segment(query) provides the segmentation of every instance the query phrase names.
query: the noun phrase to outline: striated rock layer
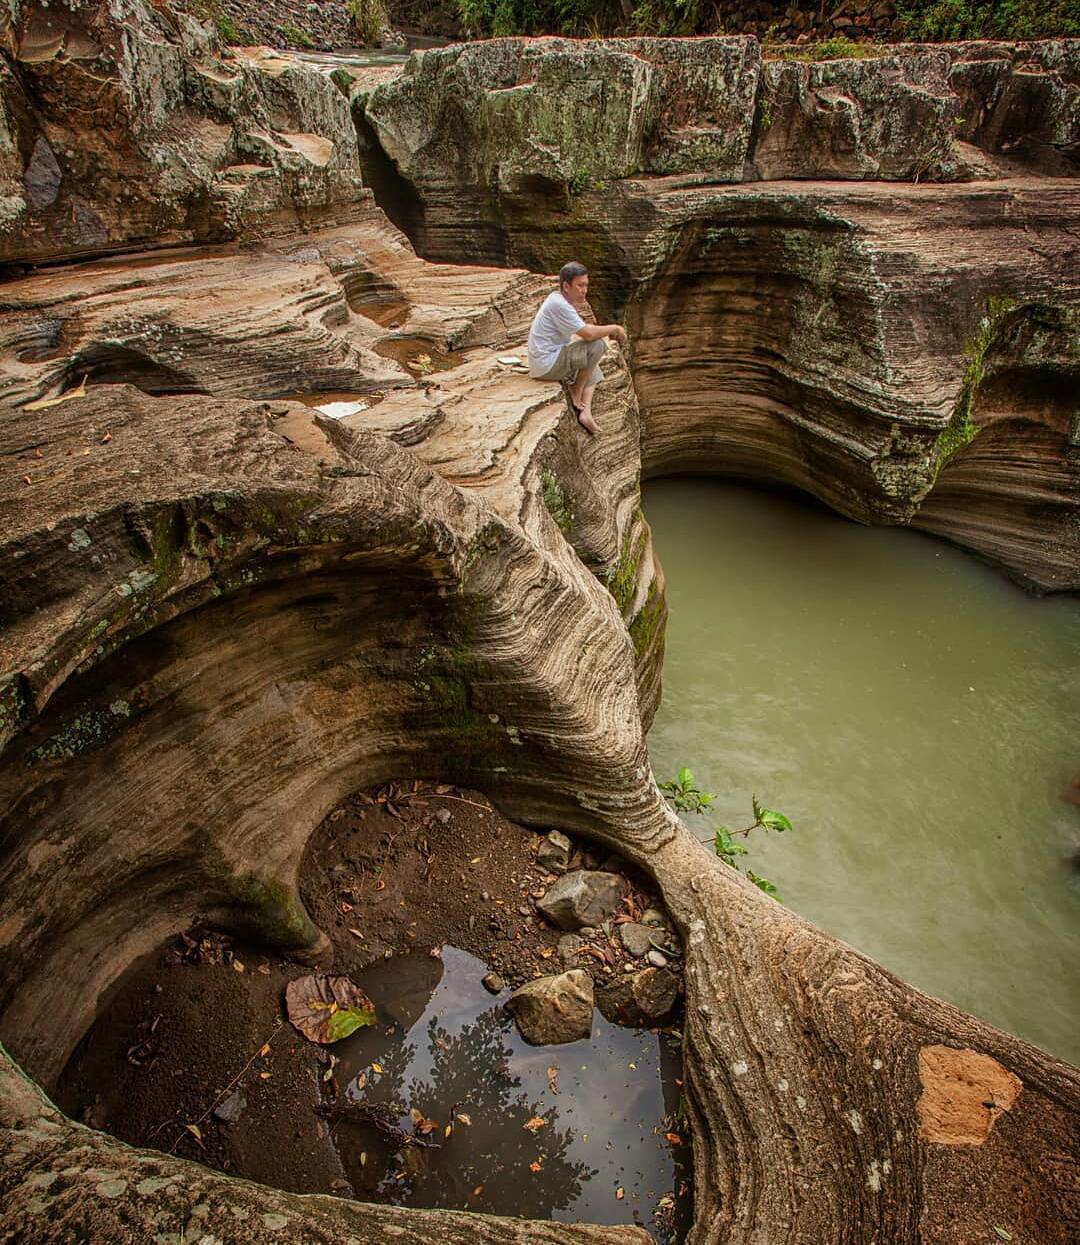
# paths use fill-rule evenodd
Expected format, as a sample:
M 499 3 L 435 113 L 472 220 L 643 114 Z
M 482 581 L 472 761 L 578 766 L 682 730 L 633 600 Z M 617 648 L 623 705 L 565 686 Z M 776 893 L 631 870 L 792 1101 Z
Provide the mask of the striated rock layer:
M 505 369 L 545 284 L 528 274 L 422 263 L 348 176 L 290 184 L 273 157 L 270 199 L 241 195 L 229 229 L 200 234 L 186 212 L 208 183 L 189 146 L 203 116 L 191 100 L 173 116 L 193 181 L 132 184 L 130 211 L 113 192 L 90 204 L 106 229 L 87 235 L 79 207 L 91 184 L 32 152 L 86 104 L 82 60 L 94 63 L 109 110 L 88 137 L 137 180 L 140 165 L 119 140 L 145 122 L 169 172 L 168 134 L 131 108 L 150 55 L 194 82 L 199 49 L 163 33 L 169 13 L 111 4 L 13 9 L 21 66 L 3 100 L 36 91 L 4 151 L 13 257 L 78 259 L 87 252 L 217 237 L 229 245 L 81 264 L 12 278 L 0 289 L 0 581 L 0 1038 L 47 1088 L 113 982 L 142 953 L 198 918 L 316 959 L 326 946 L 299 900 L 295 880 L 307 838 L 329 810 L 354 790 L 408 772 L 485 789 L 511 817 L 592 835 L 655 877 L 680 934 L 686 961 L 685 1069 L 695 1143 L 694 1242 L 966 1242 L 1001 1236 L 1064 1245 L 1080 1231 L 1075 1168 L 1080 1130 L 1080 1072 L 919 992 L 785 910 L 705 851 L 665 806 L 651 775 L 642 732 L 657 696 L 664 590 L 639 505 L 639 409 L 621 352 L 608 351 L 596 414 L 604 435 L 587 440 L 559 392 Z M 949 274 L 919 269 L 928 305 L 909 329 L 913 240 L 885 239 L 870 188 L 697 185 L 759 150 L 726 102 L 759 67 L 755 45 L 724 40 L 722 55 L 650 43 L 650 59 L 617 49 L 615 79 L 579 74 L 572 96 L 600 130 L 606 109 L 624 119 L 608 137 L 663 180 L 613 162 L 605 192 L 571 173 L 574 229 L 594 241 L 635 328 L 650 457 L 691 453 L 664 360 L 680 339 L 658 330 L 650 309 L 682 300 L 682 352 L 701 372 L 720 418 L 741 408 L 735 441 L 775 450 L 776 477 L 806 469 L 856 516 L 917 520 L 931 436 L 938 485 L 967 499 L 931 518 L 972 544 L 994 524 L 1011 559 L 1018 514 L 1028 514 L 1030 485 L 993 449 L 1023 422 L 1056 533 L 1060 393 L 1075 367 L 1074 313 L 1042 252 L 1061 259 L 1069 183 L 934 188 L 915 206 L 898 182 L 889 212 L 960 214 L 964 226 L 942 227 L 939 263 L 970 267 L 968 319 L 953 325 Z M 0 1054 L 0 1241 L 204 1239 L 641 1241 L 640 1231 L 366 1207 L 274 1192 L 129 1148 L 68 1121 Z M 509 57 L 488 117 L 494 133 L 536 134 L 537 184 L 526 163 L 510 172 L 524 196 L 548 185 L 572 117 L 515 81 L 515 60 L 497 43 L 482 56 Z M 259 91 L 240 100 L 228 124 L 296 136 L 293 95 L 270 117 Z M 995 239 L 1020 210 L 1020 258 L 969 249 L 971 205 L 991 204 L 983 233 Z M 313 414 L 308 403 L 338 387 L 366 405 L 340 421 Z M 309 132 L 337 149 L 340 117 L 329 111 Z M 35 208 L 19 182 L 59 192 Z M 722 373 L 737 380 L 737 404 L 724 410 Z M 323 227 L 322 208 L 348 214 L 349 227 Z M 738 262 L 745 278 L 709 301 Z M 449 95 L 422 123 L 453 117 Z
M 647 472 L 700 471 L 798 486 L 859 521 L 911 524 L 956 540 L 1041 592 L 1080 589 L 1080 444 L 1072 398 L 1080 349 L 1076 326 L 1080 182 L 1071 177 L 1080 145 L 1080 52 L 1075 44 L 902 46 L 877 59 L 816 63 L 762 61 L 754 40 L 506 40 L 424 53 L 395 77 L 360 83 L 351 98 L 373 186 L 424 252 L 553 269 L 571 255 L 590 265 L 605 314 L 626 314 L 634 345 L 634 377 L 644 417 L 644 457 Z

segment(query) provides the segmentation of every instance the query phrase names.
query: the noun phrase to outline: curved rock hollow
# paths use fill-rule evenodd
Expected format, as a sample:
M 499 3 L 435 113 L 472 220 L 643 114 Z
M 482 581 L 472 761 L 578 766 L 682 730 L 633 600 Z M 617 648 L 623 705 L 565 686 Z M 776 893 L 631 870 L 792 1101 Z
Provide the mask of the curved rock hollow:
M 1080 1073 L 914 989 L 781 907 L 708 855 L 667 809 L 651 777 L 643 734 L 659 693 L 664 587 L 638 501 L 641 467 L 716 469 L 740 442 L 756 476 L 812 485 L 858 518 L 916 521 L 930 479 L 927 524 L 994 557 L 1032 583 L 1065 588 L 1076 569 L 1063 496 L 1075 483 L 1075 427 L 1058 416 L 1077 364 L 1063 221 L 1074 183 L 1029 175 L 1059 139 L 1063 104 L 1050 90 L 1017 184 L 912 187 L 695 187 L 673 179 L 729 180 L 752 159 L 762 103 L 753 41 L 642 41 L 635 47 L 492 44 L 415 61 L 401 83 L 457 56 L 502 66 L 483 113 L 494 137 L 510 124 L 528 158 L 497 185 L 421 198 L 425 220 L 469 234 L 478 202 L 514 238 L 537 191 L 565 183 L 568 206 L 535 217 L 565 225 L 543 248 L 590 242 L 604 294 L 629 305 L 635 380 L 621 351 L 609 350 L 596 413 L 603 435 L 586 440 L 561 395 L 497 362 L 518 353 L 545 281 L 525 273 L 421 261 L 359 186 L 357 149 L 337 87 L 308 68 L 265 52 L 219 57 L 201 27 L 138 1 L 15 7 L 4 47 L 6 255 L 25 262 L 179 242 L 200 246 L 13 275 L 0 300 L 3 371 L 3 680 L 0 684 L 0 1037 L 29 1075 L 48 1088 L 115 980 L 143 952 L 198 918 L 302 954 L 321 945 L 295 887 L 308 835 L 347 793 L 402 773 L 469 783 L 525 823 L 569 828 L 613 847 L 656 879 L 686 947 L 685 1067 L 695 1146 L 694 1241 L 963 1241 L 1001 1229 L 1017 1240 L 1068 1241 L 1077 1228 L 1075 1166 Z M 143 1241 L 202 1229 L 221 1240 L 645 1240 L 642 1231 L 411 1211 L 274 1192 L 119 1143 L 62 1118 L 6 1054 L 0 1064 L 0 1179 L 7 1239 Z M 361 74 L 352 99 L 412 185 L 416 152 L 438 173 L 437 126 L 475 113 L 436 94 L 402 103 L 393 80 L 369 94 Z M 613 131 L 610 161 L 578 178 L 568 118 L 519 81 L 515 47 L 556 87 L 587 53 L 608 77 L 580 74 L 571 100 Z M 927 1101 L 944 1120 L 956 1089 L 941 1048 L 966 1051 L 963 1068 L 999 1068 L 992 1126 L 947 1136 L 926 1126 Z M 701 339 L 719 288 L 752 339 L 770 317 L 800 352 L 765 335 L 739 363 L 721 362 L 740 322 Z M 734 439 L 692 416 L 738 367 L 742 396 Z M 1008 49 L 963 80 L 976 93 L 1051 53 Z M 436 373 L 397 363 L 387 340 L 430 342 L 455 364 Z M 935 282 L 902 221 L 942 221 Z M 342 392 L 365 406 L 337 421 L 285 396 Z M 106 152 L 130 187 L 128 203 L 106 183 L 99 199 L 82 173 Z M 958 53 L 910 53 L 897 82 L 956 69 Z M 991 160 L 1010 132 L 990 106 L 969 124 Z M 706 385 L 677 398 L 664 377 L 681 350 Z M 1045 485 L 1039 509 L 1012 448 L 1018 428 Z M 108 115 L 78 135 L 90 65 Z M 670 300 L 682 300 L 682 337 L 658 331 Z M 899 289 L 926 296 L 924 318 L 905 320 Z M 1064 68 L 1029 74 L 1072 98 Z M 968 264 L 973 296 L 955 303 L 956 269 Z M 395 99 L 396 147 L 374 104 Z M 1051 584 L 1045 564 L 1056 540 L 1065 574 Z M 731 272 L 741 235 L 751 264 Z M 1023 268 L 1031 287 L 1001 290 Z

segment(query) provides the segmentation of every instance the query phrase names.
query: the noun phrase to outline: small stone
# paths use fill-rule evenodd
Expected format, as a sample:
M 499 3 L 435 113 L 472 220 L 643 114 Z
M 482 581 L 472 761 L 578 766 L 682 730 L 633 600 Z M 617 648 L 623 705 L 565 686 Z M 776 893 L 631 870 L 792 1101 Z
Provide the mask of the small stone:
M 439 808 L 435 810 L 435 818 L 441 823 L 445 825 L 451 820 L 451 815 L 450 810 L 443 808 Z
M 639 958 L 648 955 L 651 947 L 651 941 L 658 935 L 655 927 L 634 923 L 627 923 L 619 926 L 619 936 L 623 946 L 629 955 Z
M 523 916 L 527 917 L 531 915 L 531 911 L 529 907 L 525 905 L 521 905 L 518 909 L 518 913 Z
M 492 994 L 500 994 L 505 988 L 505 984 L 504 980 L 498 973 L 490 972 L 481 979 L 481 983 L 486 990 Z
M 565 930 L 575 930 L 586 926 L 594 927 L 613 914 L 619 907 L 624 889 L 624 881 L 619 875 L 595 871 L 577 870 L 566 874 L 553 884 L 542 900 L 537 901 L 537 907 L 553 924 Z
M 565 872 L 568 866 L 571 850 L 571 843 L 568 837 L 557 830 L 553 830 L 544 837 L 537 852 L 537 861 L 540 866 L 555 874 L 561 874 Z
M 649 907 L 642 915 L 640 919 L 640 924 L 662 927 L 668 927 L 668 921 L 666 916 L 663 911 L 655 907 Z
M 485 891 L 480 891 L 480 897 L 481 901 L 486 902 L 490 901 L 490 894 Z
M 557 942 L 557 952 L 565 968 L 570 968 L 578 965 L 578 953 L 585 943 L 583 938 L 575 934 L 565 934 Z
M 647 953 L 646 958 L 648 964 L 658 969 L 667 967 L 669 961 L 659 950 L 653 949 Z
M 597 936 L 598 930 L 592 926 L 584 926 L 578 931 L 581 937 L 581 938 L 586 940 L 593 939 Z
M 512 994 L 505 1005 L 514 1017 L 519 1031 L 524 1040 L 532 1045 L 562 1044 L 587 1038 L 591 1035 L 593 1006 L 593 984 L 590 975 L 579 968 L 555 976 L 542 977 L 525 984 Z
M 235 1091 L 222 1101 L 212 1112 L 214 1118 L 222 1122 L 230 1124 L 235 1123 L 240 1116 L 246 1106 L 246 1100 L 239 1091 Z

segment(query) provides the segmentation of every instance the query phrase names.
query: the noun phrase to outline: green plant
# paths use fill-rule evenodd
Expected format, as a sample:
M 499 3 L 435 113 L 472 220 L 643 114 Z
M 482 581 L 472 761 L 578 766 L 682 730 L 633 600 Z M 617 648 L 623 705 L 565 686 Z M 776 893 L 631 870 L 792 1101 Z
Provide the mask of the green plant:
M 791 822 L 784 814 L 761 806 L 754 795 L 751 800 L 755 820 L 745 828 L 730 830 L 725 826 L 716 827 L 713 840 L 713 851 L 724 863 L 739 872 L 738 858 L 748 854 L 748 848 L 734 840 L 736 835 L 745 838 L 755 829 L 784 832 L 793 830 Z M 716 798 L 714 794 L 702 791 L 695 784 L 692 772 L 686 767 L 681 767 L 675 779 L 658 783 L 660 791 L 677 811 L 703 815 Z M 767 879 L 747 868 L 743 874 L 749 881 L 778 902 L 782 902 L 776 887 Z
M 574 515 L 573 501 L 563 488 L 556 475 L 549 469 L 545 468 L 541 473 L 542 495 L 545 506 L 556 524 L 565 535 L 569 534 L 573 523 Z
M 373 44 L 378 42 L 382 34 L 390 25 L 390 21 L 384 0 L 347 0 L 347 12 L 363 44 Z
M 280 28 L 282 34 L 288 43 L 305 48 L 310 48 L 314 46 L 314 41 L 304 29 L 292 23 L 283 23 Z
M 866 59 L 877 58 L 887 54 L 887 48 L 883 45 L 871 42 L 856 42 L 842 35 L 835 35 L 814 43 L 797 46 L 773 44 L 765 44 L 762 49 L 764 58 L 810 62 L 846 59 Z
M 228 45 L 240 45 L 246 41 L 227 13 L 216 13 L 212 19 L 218 33 L 223 42 Z
M 716 798 L 714 794 L 701 791 L 694 782 L 692 771 L 686 767 L 681 767 L 675 779 L 662 782 L 658 784 L 660 790 L 677 811 L 697 814 L 704 813 Z

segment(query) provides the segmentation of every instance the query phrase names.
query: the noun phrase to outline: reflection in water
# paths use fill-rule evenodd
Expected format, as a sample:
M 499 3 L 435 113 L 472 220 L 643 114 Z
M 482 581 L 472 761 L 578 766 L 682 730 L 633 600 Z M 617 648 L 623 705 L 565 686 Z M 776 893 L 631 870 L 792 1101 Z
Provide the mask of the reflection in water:
M 460 1208 L 522 1217 L 650 1225 L 656 1201 L 689 1175 L 684 1163 L 677 1166 L 658 1126 L 677 1101 L 678 1051 L 672 1040 L 647 1033 L 612 1027 L 596 1012 L 593 1039 L 557 1047 L 534 1048 L 523 1043 L 501 1005 L 479 985 L 485 966 L 465 952 L 447 946 L 440 960 L 425 956 L 393 959 L 360 975 L 357 980 L 376 1002 L 379 1027 L 359 1032 L 337 1046 L 336 1080 L 353 1101 L 392 1104 L 399 1127 L 412 1130 L 411 1110 L 438 1125 L 425 1136 L 434 1147 L 397 1149 L 373 1127 L 344 1121 L 335 1124 L 335 1140 L 358 1197 L 397 1204 Z M 559 1093 L 551 1093 L 548 1069 L 554 1068 Z M 443 1133 L 453 1113 L 458 1120 L 449 1139 Z
M 648 740 L 655 772 L 662 778 L 689 764 L 701 788 L 719 793 L 712 815 L 689 822 L 705 835 L 709 825 L 745 826 L 752 793 L 793 820 L 796 834 L 750 836 L 750 867 L 774 881 L 787 904 L 920 986 L 1074 1061 L 1080 1060 L 1080 882 L 1067 863 L 1080 844 L 1080 813 L 1061 796 L 1080 767 L 1080 608 L 1075 600 L 1029 598 L 996 573 L 957 550 L 912 531 L 862 527 L 784 497 L 705 480 L 668 480 L 648 486 L 643 500 L 667 579 L 669 610 L 663 702 Z

